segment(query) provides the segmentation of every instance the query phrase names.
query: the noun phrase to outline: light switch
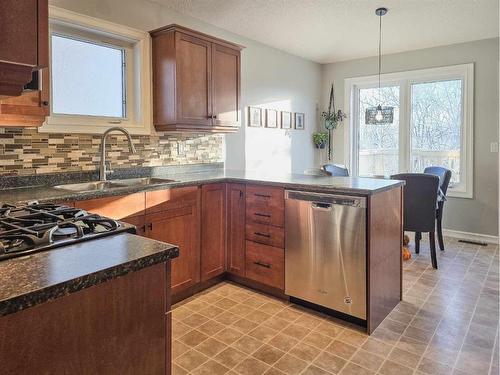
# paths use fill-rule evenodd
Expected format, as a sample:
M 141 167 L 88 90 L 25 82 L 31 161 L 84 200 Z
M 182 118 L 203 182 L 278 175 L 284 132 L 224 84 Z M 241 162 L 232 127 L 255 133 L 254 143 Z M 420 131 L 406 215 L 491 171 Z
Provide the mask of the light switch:
M 177 154 L 180 155 L 184 155 L 185 153 L 185 147 L 183 142 L 177 142 Z
M 491 142 L 490 145 L 490 152 L 494 153 L 498 153 L 499 151 L 499 146 L 498 142 Z

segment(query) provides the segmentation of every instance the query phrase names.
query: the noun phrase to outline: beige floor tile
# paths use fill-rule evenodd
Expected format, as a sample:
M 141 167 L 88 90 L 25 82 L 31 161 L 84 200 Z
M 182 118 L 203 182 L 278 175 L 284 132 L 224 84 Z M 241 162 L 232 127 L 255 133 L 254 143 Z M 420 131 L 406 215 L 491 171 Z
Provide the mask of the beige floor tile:
M 234 367 L 241 362 L 248 356 L 244 353 L 234 348 L 230 347 L 228 347 L 220 353 L 214 357 L 215 360 L 224 365 L 227 367 L 232 368 Z
M 283 351 L 287 352 L 288 351 L 300 341 L 282 333 L 279 333 L 268 342 L 268 344 L 272 345 Z
M 307 344 L 302 341 L 303 342 L 300 342 L 289 351 L 289 353 L 307 362 L 311 362 L 320 354 L 321 350 L 313 346 Z
M 214 305 L 218 307 L 227 311 L 228 310 L 235 306 L 235 305 L 237 302 L 226 297 L 215 302 Z
M 344 330 L 338 337 L 338 339 L 354 346 L 358 346 L 359 347 L 364 344 L 368 336 L 364 334 L 362 334 L 349 330 Z
M 342 368 L 344 367 L 347 362 L 343 359 L 339 357 L 329 353 L 323 351 L 313 362 L 314 365 L 319 367 L 332 373 L 335 374 L 339 373 Z
M 219 315 L 225 311 L 225 310 L 218 307 L 216 306 L 210 305 L 200 310 L 199 313 L 200 314 L 209 318 L 213 318 Z
M 276 368 L 272 367 L 271 367 L 263 374 L 266 375 L 286 375 L 281 371 Z
M 187 375 L 188 373 L 188 371 L 184 369 L 177 365 L 178 364 L 173 363 L 172 366 L 172 375 Z
M 319 332 L 332 338 L 337 338 L 344 330 L 344 328 L 336 324 L 325 321 L 318 325 L 315 329 L 316 332 Z
M 278 369 L 286 374 L 291 375 L 299 374 L 306 368 L 308 364 L 304 361 L 296 357 L 289 354 L 284 354 L 286 355 L 282 356 L 274 366 L 274 367 Z
M 369 337 L 366 342 L 362 345 L 362 349 L 363 349 L 371 353 L 378 355 L 382 357 L 387 357 L 393 348 L 394 347 L 390 345 L 376 339 Z
M 195 328 L 205 323 L 210 319 L 207 317 L 197 313 L 193 313 L 195 314 L 190 315 L 182 320 L 182 323 L 187 325 L 193 328 Z
M 214 361 L 215 360 L 209 360 L 209 361 L 203 364 L 199 367 L 193 371 L 192 370 L 191 374 L 196 375 L 221 375 L 225 374 L 230 370 L 226 367 L 219 363 Z
M 174 359 L 188 351 L 190 348 L 190 347 L 176 340 L 173 340 L 172 345 L 172 355 Z
M 182 336 L 192 330 L 192 328 L 185 324 L 179 321 L 173 321 L 172 324 L 172 334 L 173 338 L 177 338 Z
M 334 340 L 325 350 L 329 353 L 338 356 L 347 360 L 349 360 L 354 354 L 358 349 L 358 348 L 351 345 L 338 340 Z
M 260 347 L 265 344 L 263 342 L 252 337 L 246 335 L 244 336 L 243 336 L 238 340 L 232 344 L 233 347 L 239 350 L 248 354 L 252 354 L 253 353 Z
M 320 349 L 325 349 L 333 340 L 331 337 L 327 336 L 315 331 L 314 331 L 310 333 L 302 340 L 302 341 L 307 344 L 314 346 Z
M 386 360 L 383 364 L 381 368 L 379 370 L 379 374 L 386 375 L 412 375 L 414 371 L 414 370 L 397 363 L 389 360 Z
M 209 336 L 213 335 L 218 332 L 225 328 L 226 326 L 222 324 L 212 320 L 211 320 L 197 328 L 197 330 Z
M 269 365 L 266 364 L 254 358 L 248 357 L 233 369 L 238 373 L 244 375 L 258 375 L 263 374 L 269 369 Z
M 404 350 L 398 348 L 394 348 L 392 352 L 390 353 L 389 358 L 390 360 L 407 367 L 414 369 L 417 367 L 420 360 L 421 356 Z
M 199 331 L 195 330 L 192 330 L 183 336 L 179 337 L 178 340 L 179 341 L 184 344 L 189 346 L 192 347 L 196 346 L 208 338 L 208 336 Z
M 243 333 L 247 333 L 251 331 L 257 327 L 258 325 L 257 323 L 250 321 L 244 318 L 241 318 L 241 319 L 235 322 L 231 325 L 231 327 L 236 329 Z
M 359 365 L 352 363 L 347 363 L 340 373 L 342 375 L 373 375 L 376 373 L 372 371 L 359 366 Z
M 290 324 L 292 324 L 292 323 L 286 320 L 279 318 L 275 316 L 272 316 L 272 317 L 264 322 L 263 325 L 270 328 L 280 331 Z
M 245 316 L 246 315 L 252 311 L 254 311 L 254 309 L 250 308 L 249 307 L 245 305 L 240 303 L 235 305 L 229 309 L 228 310 L 228 311 L 241 317 Z
M 214 338 L 226 344 L 227 345 L 229 345 L 235 342 L 243 336 L 244 335 L 240 332 L 232 328 L 228 327 L 229 328 L 225 328 L 219 332 L 212 336 Z
M 194 348 L 198 351 L 208 356 L 209 357 L 213 357 L 222 351 L 227 347 L 227 345 L 213 338 L 208 338 L 208 339 L 204 341 Z
M 268 302 L 258 308 L 258 310 L 269 314 L 272 315 L 274 315 L 278 313 L 284 309 L 285 307 L 284 305 L 280 305 L 272 302 Z
M 248 333 L 248 335 L 263 342 L 267 342 L 268 341 L 278 333 L 278 331 L 272 329 L 262 325 L 257 327 L 253 330 Z
M 325 370 L 313 365 L 311 365 L 307 367 L 302 374 L 305 375 L 328 375 L 332 373 L 328 372 Z
M 294 338 L 298 340 L 301 340 L 307 336 L 310 332 L 310 330 L 302 326 L 293 323 L 288 326 L 282 330 L 282 334 L 283 333 Z
M 285 353 L 282 351 L 270 345 L 262 345 L 252 356 L 267 364 L 272 366 L 272 365 L 280 359 Z
M 201 353 L 194 350 L 190 350 L 185 353 L 177 358 L 175 362 L 184 369 L 189 370 L 187 371 L 192 371 L 201 365 L 209 359 L 208 357 Z
M 273 316 L 269 314 L 264 312 L 257 309 L 249 313 L 244 316 L 247 320 L 250 320 L 260 324 L 264 322 L 272 317 Z
M 288 308 L 284 309 L 275 315 L 276 316 L 280 318 L 288 321 L 293 322 L 299 318 L 299 317 L 303 314 L 299 312 L 291 309 L 292 308 Z
M 354 355 L 350 360 L 350 361 L 374 372 L 377 372 L 380 367 L 384 361 L 384 358 L 378 356 L 361 349 L 361 350 L 357 351 Z
M 212 319 L 216 321 L 227 326 L 228 326 L 241 319 L 241 316 L 232 313 L 228 311 L 223 312 Z

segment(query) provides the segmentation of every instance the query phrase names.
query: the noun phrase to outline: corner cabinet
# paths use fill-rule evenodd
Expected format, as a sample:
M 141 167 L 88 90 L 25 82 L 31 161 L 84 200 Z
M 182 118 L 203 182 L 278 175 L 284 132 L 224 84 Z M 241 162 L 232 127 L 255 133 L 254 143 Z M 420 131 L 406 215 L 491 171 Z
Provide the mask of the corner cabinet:
M 240 97 L 240 56 L 241 46 L 176 25 L 171 25 L 151 32 L 153 51 L 153 120 L 156 129 L 162 131 L 191 132 L 219 132 L 224 133 L 236 131 L 241 124 Z

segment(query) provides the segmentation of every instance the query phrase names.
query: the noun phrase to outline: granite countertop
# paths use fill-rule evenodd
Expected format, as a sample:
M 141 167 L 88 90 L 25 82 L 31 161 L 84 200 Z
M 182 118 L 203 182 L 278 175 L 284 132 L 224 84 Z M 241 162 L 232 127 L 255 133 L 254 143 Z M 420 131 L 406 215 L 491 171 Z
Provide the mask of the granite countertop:
M 117 235 L 100 238 L 21 257 L 0 261 L 0 316 L 16 312 L 89 287 L 143 268 L 172 259 L 179 255 L 179 251 L 176 246 L 127 233 L 122 233 Z
M 166 189 L 184 186 L 197 185 L 206 183 L 225 182 L 263 184 L 283 187 L 289 189 L 331 193 L 336 193 L 360 195 L 370 195 L 404 185 L 403 181 L 368 178 L 317 176 L 292 174 L 261 173 L 245 171 L 217 169 L 193 173 L 171 173 L 166 169 L 160 168 L 147 175 L 153 177 L 175 180 L 174 182 L 157 184 L 149 186 L 122 187 L 99 191 L 85 192 L 79 193 L 61 189 L 57 189 L 50 186 L 31 186 L 3 189 L 0 193 L 0 203 L 19 204 L 34 200 L 41 202 L 59 201 L 59 202 L 91 199 L 103 197 L 129 194 L 141 191 Z M 135 175 L 131 171 L 126 178 L 139 177 L 144 177 L 144 175 Z M 50 185 L 55 185 L 59 183 L 55 174 L 54 179 Z

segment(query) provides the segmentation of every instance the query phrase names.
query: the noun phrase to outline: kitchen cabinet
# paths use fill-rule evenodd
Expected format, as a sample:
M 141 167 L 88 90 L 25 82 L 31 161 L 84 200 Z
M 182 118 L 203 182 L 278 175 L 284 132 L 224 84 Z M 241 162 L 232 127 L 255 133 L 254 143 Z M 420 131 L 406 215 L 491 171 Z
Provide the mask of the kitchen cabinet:
M 204 132 L 235 132 L 241 123 L 240 100 L 240 54 L 241 46 L 176 25 L 171 25 L 151 32 L 153 49 L 153 119 L 156 129 L 163 131 Z
M 200 282 L 200 189 L 196 187 L 186 187 L 167 190 L 151 191 L 146 192 L 146 213 L 145 217 L 146 237 L 177 245 L 180 253 L 178 257 L 172 260 L 172 272 L 171 287 L 174 295 L 196 285 Z
M 227 271 L 232 274 L 239 276 L 245 276 L 245 185 L 229 183 L 226 188 L 227 200 L 227 222 L 226 226 L 227 260 Z
M 15 96 L 21 95 L 24 86 L 32 80 L 32 72 L 39 69 L 48 67 L 48 0 L 1 0 L 0 5 L 0 35 L 2 35 L 0 53 L 0 97 Z
M 226 185 L 222 183 L 220 184 L 208 184 L 202 186 L 201 201 L 202 202 L 201 215 L 201 282 L 220 275 L 225 272 L 226 258 L 226 240 L 225 236 L 226 230 Z
M 170 374 L 171 350 L 171 325 L 169 280 L 170 276 L 170 264 L 166 262 L 147 267 L 90 287 L 14 313 L 0 317 L 0 350 L 2 354 L 0 374 Z
M 282 248 L 278 248 L 257 243 L 250 241 L 246 241 L 246 277 L 272 287 L 282 290 L 284 290 L 284 271 L 285 267 L 284 260 L 284 251 Z

